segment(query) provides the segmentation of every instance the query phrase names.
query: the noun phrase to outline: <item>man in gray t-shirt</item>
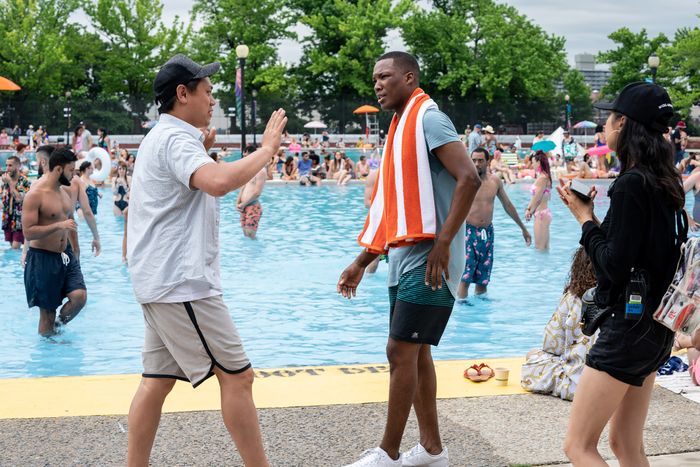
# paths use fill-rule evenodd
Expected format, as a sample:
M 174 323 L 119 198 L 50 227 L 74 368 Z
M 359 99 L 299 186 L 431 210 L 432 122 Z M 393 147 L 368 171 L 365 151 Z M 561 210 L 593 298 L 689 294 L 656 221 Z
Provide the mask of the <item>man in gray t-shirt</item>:
M 82 146 L 81 144 L 82 151 L 89 151 L 94 145 L 94 141 L 91 132 L 88 130 L 83 122 L 81 122 L 80 125 L 83 129 L 83 131 L 80 136 L 82 141 Z
M 366 452 L 362 459 L 351 465 L 396 466 L 407 465 L 448 465 L 447 448 L 443 449 L 438 428 L 436 402 L 436 377 L 431 354 L 431 345 L 438 345 L 451 313 L 463 267 L 464 247 L 462 235 L 465 220 L 480 183 L 477 172 L 449 118 L 437 109 L 428 108 L 422 116 L 423 129 L 433 190 L 436 224 L 436 238 L 419 241 L 409 245 L 389 249 L 389 278 L 390 324 L 387 355 L 391 369 L 388 416 L 383 438 L 379 446 Z M 419 84 L 419 66 L 414 57 L 404 52 L 389 52 L 378 59 L 373 72 L 374 87 L 381 109 L 395 111 L 399 120 Z M 366 268 L 379 254 L 373 251 L 364 250 L 341 275 L 337 288 L 348 299 L 355 295 Z M 413 405 L 419 421 L 422 442 L 400 456 L 399 450 L 406 422 Z M 401 158 L 403 154 L 394 154 L 394 159 Z M 402 189 L 411 189 L 407 183 Z
M 469 134 L 468 141 L 468 154 L 472 154 L 475 149 L 483 145 L 483 135 L 481 134 L 482 128 L 481 124 L 476 124 L 473 131 Z

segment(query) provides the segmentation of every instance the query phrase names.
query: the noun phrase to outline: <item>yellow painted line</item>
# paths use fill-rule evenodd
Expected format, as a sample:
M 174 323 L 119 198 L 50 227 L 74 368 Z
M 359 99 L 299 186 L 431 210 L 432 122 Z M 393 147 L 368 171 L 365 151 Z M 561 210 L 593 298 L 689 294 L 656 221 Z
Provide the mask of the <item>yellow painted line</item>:
M 128 413 L 130 402 L 140 380 L 140 375 L 98 376 L 0 379 L 0 419 L 109 415 L 124 415 Z M 389 377 L 388 364 L 369 365 L 319 366 L 256 370 L 256 380 L 254 384 L 254 397 L 258 408 L 274 408 L 386 402 L 388 397 Z M 523 358 L 459 361 L 435 361 L 438 383 L 438 398 L 454 398 L 519 394 L 526 393 L 520 386 L 520 370 Z M 177 412 L 215 410 L 220 409 L 220 397 L 216 376 L 194 390 L 189 383 L 178 381 L 165 403 L 163 412 Z M 469 366 L 483 361 L 493 368 L 501 367 L 510 368 L 509 385 L 497 386 L 494 378 L 486 382 L 475 383 L 463 378 L 463 372 Z

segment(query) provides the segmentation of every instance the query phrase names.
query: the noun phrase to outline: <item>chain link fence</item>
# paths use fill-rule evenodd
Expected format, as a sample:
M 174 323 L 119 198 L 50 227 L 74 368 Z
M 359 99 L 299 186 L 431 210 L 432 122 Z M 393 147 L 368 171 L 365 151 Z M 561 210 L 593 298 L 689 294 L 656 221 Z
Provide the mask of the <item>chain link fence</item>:
M 81 121 L 93 132 L 98 128 L 103 128 L 110 134 L 145 134 L 159 114 L 152 102 L 142 101 L 123 102 L 118 99 L 68 99 L 64 97 L 35 100 L 5 96 L 0 99 L 0 127 L 7 128 L 9 133 L 18 124 L 24 136 L 30 124 L 36 129 L 41 125 L 54 137 L 74 131 Z M 366 126 L 365 115 L 353 114 L 354 109 L 367 104 L 378 107 L 375 98 L 345 97 L 338 100 L 301 100 L 293 101 L 277 98 L 259 97 L 254 99 L 247 95 L 245 106 L 246 133 L 263 132 L 267 119 L 274 109 L 284 107 L 289 117 L 287 129 L 290 134 L 297 135 L 315 131 L 305 129 L 304 125 L 311 121 L 322 121 L 327 127 L 326 131 L 332 134 L 364 134 Z M 529 103 L 525 112 L 516 118 L 511 115 L 520 111 L 511 105 L 489 104 L 467 99 L 457 99 L 447 96 L 435 96 L 436 104 L 452 119 L 459 134 L 478 123 L 493 126 L 497 133 L 513 135 L 531 133 L 535 129 L 549 130 L 563 124 L 558 118 L 544 111 L 545 104 Z M 221 97 L 215 106 L 212 123 L 221 134 L 241 134 L 241 116 L 236 115 L 234 100 L 229 97 Z M 380 130 L 388 131 L 392 113 L 380 112 L 376 114 Z M 316 129 L 318 134 L 324 129 Z

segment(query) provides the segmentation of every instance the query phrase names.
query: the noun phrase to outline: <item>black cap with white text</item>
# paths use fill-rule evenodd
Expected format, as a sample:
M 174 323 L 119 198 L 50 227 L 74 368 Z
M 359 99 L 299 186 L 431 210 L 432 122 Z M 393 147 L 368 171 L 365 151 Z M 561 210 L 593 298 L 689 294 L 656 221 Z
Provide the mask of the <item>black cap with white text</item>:
M 658 85 L 646 82 L 636 82 L 628 85 L 624 88 L 613 102 L 602 102 L 594 103 L 595 108 L 613 111 L 624 115 L 640 123 L 652 131 L 664 132 L 667 130 L 669 121 L 674 114 L 673 104 L 666 90 Z

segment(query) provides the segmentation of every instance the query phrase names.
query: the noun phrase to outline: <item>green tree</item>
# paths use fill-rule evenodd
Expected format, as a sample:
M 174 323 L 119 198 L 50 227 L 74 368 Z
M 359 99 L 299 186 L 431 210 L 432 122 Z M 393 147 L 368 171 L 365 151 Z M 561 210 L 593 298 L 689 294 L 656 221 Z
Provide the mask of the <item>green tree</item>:
M 563 38 L 548 34 L 513 7 L 490 0 L 435 0 L 430 10 L 417 9 L 403 24 L 403 37 L 410 51 L 419 58 L 422 68 L 424 86 L 453 118 L 463 124 L 486 120 L 495 124 L 503 122 L 521 122 L 526 119 L 549 119 L 556 113 L 555 83 L 561 80 L 567 68 Z
M 659 81 L 666 86 L 674 104 L 675 109 L 683 118 L 687 118 L 691 107 L 700 104 L 700 28 L 682 28 L 676 32 L 673 43 L 660 51 Z
M 0 0 L 0 74 L 11 79 L 23 87 L 22 93 L 30 93 L 37 97 L 47 97 L 53 94 L 59 94 L 64 91 L 63 76 L 68 60 L 66 32 L 75 28 L 68 25 L 68 18 L 77 8 L 77 0 Z
M 399 27 L 412 2 L 408 0 L 298 0 L 293 3 L 300 13 L 300 22 L 312 30 L 303 40 L 303 57 L 295 71 L 303 96 L 303 106 L 307 112 L 315 110 L 320 112 L 328 124 L 338 125 L 339 131 L 344 132 L 347 121 L 352 118 L 352 110 L 358 105 L 374 100 L 371 77 L 375 61 L 386 49 L 385 40 L 390 29 Z
M 598 54 L 598 62 L 611 65 L 612 74 L 608 82 L 601 91 L 603 96 L 612 97 L 618 94 L 627 84 L 651 77 L 651 71 L 648 66 L 648 57 L 653 53 L 659 53 L 661 48 L 670 42 L 663 33 L 653 38 L 649 38 L 645 29 L 635 33 L 626 27 L 622 27 L 607 37 L 617 44 L 617 48 L 602 52 Z
M 166 26 L 162 20 L 163 5 L 160 0 L 93 0 L 85 4 L 84 8 L 91 20 L 96 32 L 107 44 L 102 58 L 104 66 L 99 72 L 97 78 L 101 85 L 103 94 L 109 96 L 116 95 L 127 104 L 133 118 L 133 129 L 140 132 L 140 124 L 153 102 L 153 81 L 158 68 L 175 53 L 184 51 L 191 35 L 192 21 L 186 24 L 176 17 L 171 26 Z
M 49 113 L 48 108 L 56 97 L 62 95 L 68 89 L 71 63 L 70 59 L 69 34 L 77 34 L 77 27 L 70 24 L 68 18 L 78 5 L 76 0 L 0 0 L 0 75 L 9 78 L 23 88 L 19 92 L 3 93 L 3 101 L 0 105 L 4 115 L 3 121 L 4 125 L 19 124 L 25 126 L 32 121 L 37 124 L 40 115 L 43 119 Z
M 593 113 L 593 109 L 591 97 L 591 88 L 585 83 L 583 75 L 577 70 L 571 69 L 565 73 L 563 80 L 563 91 L 560 97 L 560 102 L 565 102 L 564 97 L 567 93 L 570 97 L 570 102 L 572 109 L 572 125 L 578 121 L 591 119 Z
M 203 62 L 221 61 L 223 71 L 211 78 L 218 85 L 215 93 L 223 108 L 233 107 L 235 102 L 234 91 L 235 78 L 238 65 L 236 50 L 237 45 L 245 44 L 250 48 L 245 67 L 245 86 L 248 104 L 253 89 L 258 92 L 259 109 L 258 114 L 263 118 L 271 113 L 272 109 L 294 101 L 297 89 L 295 82 L 286 65 L 280 61 L 277 51 L 281 40 L 297 38 L 291 28 L 295 21 L 293 12 L 289 7 L 287 0 L 197 0 L 193 10 L 203 25 L 194 36 L 193 43 L 197 58 Z M 295 117 L 290 111 L 290 120 Z

